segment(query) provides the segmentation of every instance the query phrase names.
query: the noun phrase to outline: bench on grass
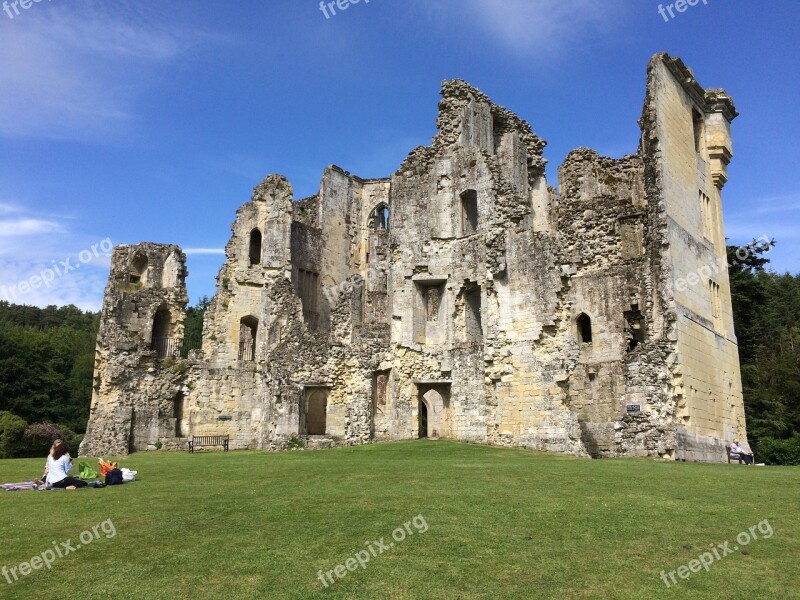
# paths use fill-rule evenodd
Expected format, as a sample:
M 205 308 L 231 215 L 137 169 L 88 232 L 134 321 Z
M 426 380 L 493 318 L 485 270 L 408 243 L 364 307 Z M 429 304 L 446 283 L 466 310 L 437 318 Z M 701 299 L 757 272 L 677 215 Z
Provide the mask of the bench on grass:
M 188 442 L 189 452 L 192 453 L 196 447 L 222 446 L 226 453 L 229 449 L 229 435 L 219 435 L 213 436 L 194 436 L 190 438 Z
M 738 463 L 741 464 L 743 463 L 743 458 L 740 453 L 732 452 L 730 445 L 726 445 L 726 452 L 729 465 L 732 460 L 738 460 Z

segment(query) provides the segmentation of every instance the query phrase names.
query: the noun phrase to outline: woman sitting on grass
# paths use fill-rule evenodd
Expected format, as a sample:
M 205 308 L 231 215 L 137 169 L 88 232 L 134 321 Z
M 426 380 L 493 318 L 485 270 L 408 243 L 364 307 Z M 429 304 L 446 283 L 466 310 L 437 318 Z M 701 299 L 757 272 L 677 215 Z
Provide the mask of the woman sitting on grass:
M 73 459 L 69 456 L 67 444 L 62 440 L 56 440 L 47 459 L 47 468 L 46 483 L 53 488 L 59 488 L 74 489 L 87 486 L 86 482 L 76 478 L 70 477 L 68 474 L 72 467 Z

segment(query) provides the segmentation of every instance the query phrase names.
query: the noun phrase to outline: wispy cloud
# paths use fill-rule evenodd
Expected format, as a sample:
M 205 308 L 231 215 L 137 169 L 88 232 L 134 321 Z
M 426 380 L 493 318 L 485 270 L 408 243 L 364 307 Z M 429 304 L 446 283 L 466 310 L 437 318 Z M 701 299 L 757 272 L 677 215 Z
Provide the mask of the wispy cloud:
M 0 220 L 0 238 L 7 237 L 22 237 L 39 234 L 56 232 L 62 230 L 62 226 L 54 221 L 32 218 L 23 218 L 21 219 Z
M 0 55 L 7 58 L 0 63 L 0 136 L 20 138 L 71 139 L 96 139 L 121 130 L 135 116 L 135 100 L 147 88 L 155 68 L 172 63 L 207 37 L 200 33 L 167 26 L 159 22 L 145 9 L 128 2 L 103 3 L 76 1 L 68 4 L 38 4 L 12 20 L 4 19 L 0 26 Z
M 752 203 L 752 209 L 755 214 L 770 214 L 791 212 L 796 211 L 800 211 L 800 193 L 794 193 L 758 199 Z
M 50 214 L 37 214 L 16 204 L 5 202 L 0 204 L 0 299 L 16 303 L 41 306 L 73 304 L 83 309 L 97 310 L 100 306 L 110 263 L 109 252 L 113 244 L 110 239 L 70 230 L 70 222 L 60 218 L 56 219 Z
M 0 215 L 7 215 L 17 213 L 21 211 L 21 209 L 19 206 L 9 203 L 4 202 L 0 202 Z
M 430 10 L 451 24 L 464 19 L 470 21 L 471 26 L 482 29 L 510 50 L 527 56 L 532 60 L 547 60 L 597 32 L 608 32 L 620 27 L 620 16 L 630 8 L 621 2 L 600 2 L 592 0 L 439 0 L 431 5 Z

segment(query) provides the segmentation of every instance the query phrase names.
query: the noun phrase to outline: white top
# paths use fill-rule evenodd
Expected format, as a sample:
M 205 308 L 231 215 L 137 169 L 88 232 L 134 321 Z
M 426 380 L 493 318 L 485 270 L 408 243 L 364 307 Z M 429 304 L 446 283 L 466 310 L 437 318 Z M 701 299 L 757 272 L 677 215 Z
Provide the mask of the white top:
M 70 455 L 65 453 L 60 459 L 55 459 L 50 456 L 47 460 L 47 484 L 53 484 L 59 482 L 66 478 L 72 467 Z
M 745 449 L 740 445 L 734 442 L 731 445 L 731 452 L 736 453 L 747 453 Z

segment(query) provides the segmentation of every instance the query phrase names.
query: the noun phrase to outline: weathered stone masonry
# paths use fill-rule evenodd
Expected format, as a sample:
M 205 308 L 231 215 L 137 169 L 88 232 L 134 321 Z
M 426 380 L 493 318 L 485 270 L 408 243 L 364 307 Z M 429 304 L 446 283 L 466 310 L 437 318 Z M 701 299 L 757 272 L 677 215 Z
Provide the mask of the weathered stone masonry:
M 267 176 L 237 213 L 214 298 L 205 318 L 202 349 L 183 352 L 182 320 L 186 302 L 184 255 L 178 247 L 145 243 L 115 249 L 99 335 L 92 410 L 83 453 L 119 454 L 156 447 L 181 448 L 189 435 L 230 434 L 232 447 L 279 449 L 299 440 L 318 446 L 429 436 L 594 456 L 634 455 L 709 461 L 723 461 L 725 441 L 746 437 L 736 341 L 733 328 L 723 232 L 720 195 L 731 156 L 730 123 L 738 113 L 723 90 L 704 90 L 681 61 L 660 53 L 649 62 L 640 147 L 635 154 L 614 160 L 582 148 L 570 153 L 559 170 L 558 192 L 545 182 L 544 143 L 524 121 L 461 80 L 445 81 L 432 145 L 416 148 L 390 178 L 364 180 L 333 166 L 326 169 L 317 195 L 295 202 L 291 184 L 280 175 Z

